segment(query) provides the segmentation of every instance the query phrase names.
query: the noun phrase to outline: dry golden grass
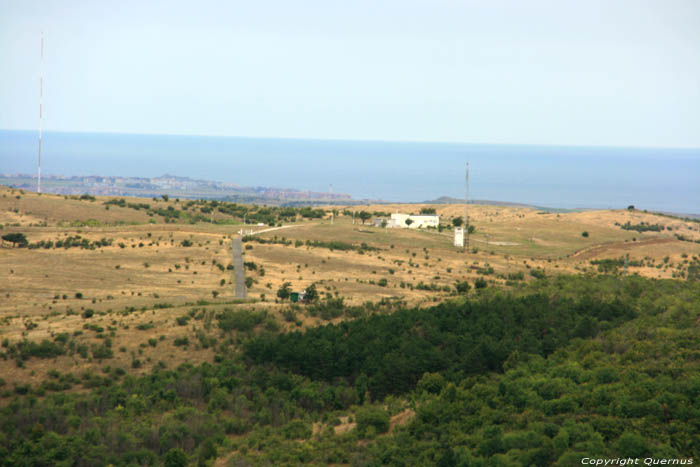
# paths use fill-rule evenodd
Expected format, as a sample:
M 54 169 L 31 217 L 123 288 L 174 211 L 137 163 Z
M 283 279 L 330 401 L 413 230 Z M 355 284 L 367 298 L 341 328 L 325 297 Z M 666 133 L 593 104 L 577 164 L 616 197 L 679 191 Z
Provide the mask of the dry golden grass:
M 111 198 L 102 196 L 98 201 L 88 201 L 75 199 L 61 195 L 47 194 L 39 194 L 22 190 L 11 189 L 4 187 L 0 187 L 0 224 L 11 224 L 18 223 L 22 226 L 36 225 L 43 223 L 54 226 L 61 222 L 84 221 L 91 219 L 104 223 L 147 223 L 149 218 L 145 212 L 111 205 L 108 210 L 102 203 Z M 131 202 L 154 202 L 136 198 L 124 198 Z
M 634 211 L 596 211 L 548 214 L 527 208 L 469 205 L 470 217 L 477 230 L 470 238 L 470 249 L 452 247 L 452 230 L 383 229 L 352 222 L 347 216 L 298 224 L 259 235 L 263 238 L 284 237 L 293 245 L 246 243 L 244 261 L 256 263 L 258 270 L 245 272 L 256 281 L 247 293 L 258 303 L 233 304 L 232 271 L 224 268 L 232 262 L 230 240 L 240 227 L 208 224 L 148 224 L 150 218 L 143 211 L 102 205 L 109 197 L 90 201 L 30 193 L 0 187 L 0 223 L 5 224 L 2 233 L 17 231 L 25 233 L 30 242 L 62 239 L 76 234 L 93 241 L 109 237 L 113 245 L 90 250 L 75 248 L 54 250 L 0 247 L 0 339 L 38 341 L 61 332 L 82 331 L 75 342 L 90 344 L 104 342 L 82 326 L 95 323 L 112 335 L 114 358 L 101 361 L 65 356 L 50 360 L 31 359 L 24 368 L 18 368 L 13 360 L 0 360 L 0 370 L 7 381 L 39 382 L 50 368 L 77 373 L 87 369 L 98 371 L 103 365 L 118 366 L 136 372 L 147 371 L 160 361 L 171 367 L 185 361 L 198 362 L 213 358 L 211 349 L 198 348 L 197 331 L 217 338 L 216 324 L 205 330 L 203 321 L 191 320 L 186 327 L 177 325 L 176 318 L 189 312 L 198 300 L 208 300 L 207 313 L 214 313 L 224 307 L 264 309 L 286 330 L 319 325 L 325 321 L 302 312 L 297 314 L 298 323 L 285 321 L 280 312 L 286 305 L 275 303 L 276 291 L 285 282 L 291 282 L 293 290 L 302 290 L 314 282 L 323 295 L 341 296 L 352 305 L 394 296 L 416 307 L 431 304 L 451 296 L 449 292 L 421 290 L 400 285 L 424 283 L 451 288 L 455 282 L 483 277 L 495 284 L 505 283 L 505 274 L 521 272 L 530 281 L 529 270 L 539 268 L 550 274 L 596 270 L 590 260 L 628 255 L 632 261 L 644 260 L 645 266 L 629 270 L 650 277 L 671 278 L 688 256 L 700 255 L 700 244 L 676 240 L 674 232 L 698 240 L 700 224 Z M 348 209 L 393 212 L 419 212 L 422 207 L 434 207 L 443 219 L 463 215 L 464 205 L 382 205 Z M 379 251 L 341 251 L 293 244 L 296 240 L 341 241 L 358 245 L 365 243 Z M 618 225 L 627 222 L 657 223 L 672 227 L 672 231 L 640 233 L 622 230 Z M 98 220 L 98 227 L 69 227 L 73 221 Z M 174 338 L 188 336 L 191 343 L 187 349 L 173 346 Z M 80 316 L 87 308 L 96 311 L 92 319 Z M 493 274 L 478 276 L 477 270 L 492 268 Z M 144 363 L 141 368 L 130 368 L 135 357 Z M 160 208 L 177 203 L 172 200 L 156 202 Z M 152 329 L 138 331 L 135 326 L 151 323 Z M 156 203 L 152 200 L 135 198 L 126 201 Z M 173 304 L 171 308 L 155 308 L 158 303 Z M 378 286 L 379 279 L 387 279 L 386 287 Z M 191 247 L 181 246 L 184 239 L 193 243 Z M 154 347 L 146 342 L 161 337 Z M 139 311 L 121 313 L 130 306 Z

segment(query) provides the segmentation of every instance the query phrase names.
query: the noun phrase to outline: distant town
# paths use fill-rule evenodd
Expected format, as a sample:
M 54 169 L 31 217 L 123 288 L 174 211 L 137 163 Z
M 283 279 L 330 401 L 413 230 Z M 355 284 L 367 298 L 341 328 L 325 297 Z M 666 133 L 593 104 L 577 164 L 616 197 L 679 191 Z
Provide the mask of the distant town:
M 338 203 L 351 204 L 358 202 L 348 194 L 315 192 L 284 188 L 264 187 L 247 187 L 229 183 L 194 179 L 165 174 L 159 177 L 151 178 L 136 177 L 80 176 L 44 175 L 41 182 L 42 192 L 48 193 L 70 195 L 84 194 L 112 196 L 134 196 L 143 197 L 160 196 L 164 194 L 185 198 L 205 198 L 250 203 L 262 203 L 276 205 L 299 205 L 325 203 L 334 204 Z M 0 174 L 0 184 L 16 188 L 35 191 L 37 187 L 36 176 L 24 174 Z

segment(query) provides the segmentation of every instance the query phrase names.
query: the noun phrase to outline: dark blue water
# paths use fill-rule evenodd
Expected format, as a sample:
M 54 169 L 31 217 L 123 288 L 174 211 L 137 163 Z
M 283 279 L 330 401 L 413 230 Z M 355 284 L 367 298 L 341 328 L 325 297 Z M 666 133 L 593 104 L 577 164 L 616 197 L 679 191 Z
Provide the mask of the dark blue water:
M 619 208 L 634 204 L 637 208 L 685 213 L 700 213 L 700 149 L 660 149 L 420 143 L 373 142 L 146 135 L 60 133 L 44 133 L 42 170 L 44 174 L 77 175 L 109 175 L 151 177 L 167 174 L 235 183 L 246 186 L 266 186 L 324 191 L 332 184 L 336 193 L 350 193 L 353 197 L 412 202 L 433 199 L 441 196 L 464 197 L 464 169 L 466 160 L 470 162 L 471 198 L 508 201 L 563 208 Z M 36 173 L 37 132 L 0 131 L 0 173 Z

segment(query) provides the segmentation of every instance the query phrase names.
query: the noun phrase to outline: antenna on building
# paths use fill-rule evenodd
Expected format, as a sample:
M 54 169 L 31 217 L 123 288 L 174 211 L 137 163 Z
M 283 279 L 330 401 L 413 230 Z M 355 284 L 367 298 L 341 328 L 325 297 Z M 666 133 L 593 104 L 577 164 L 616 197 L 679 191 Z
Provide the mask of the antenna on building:
M 38 193 L 41 193 L 41 160 L 42 138 L 43 112 L 43 52 L 44 44 L 43 31 L 41 34 L 41 44 L 40 67 L 40 82 L 39 105 L 39 125 L 38 148 L 38 167 L 37 190 Z
M 466 164 L 466 181 L 465 212 L 465 221 L 464 226 L 465 224 L 466 244 L 466 248 L 469 248 L 469 213 L 468 209 L 469 199 L 469 161 Z

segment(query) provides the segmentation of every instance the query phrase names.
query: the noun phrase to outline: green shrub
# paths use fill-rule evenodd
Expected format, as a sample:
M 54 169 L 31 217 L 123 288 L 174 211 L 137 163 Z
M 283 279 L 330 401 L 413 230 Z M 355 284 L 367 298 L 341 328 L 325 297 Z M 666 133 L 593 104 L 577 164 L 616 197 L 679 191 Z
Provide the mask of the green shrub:
M 174 345 L 177 346 L 185 346 L 189 345 L 189 341 L 188 337 L 184 337 L 175 338 L 174 341 Z
M 546 275 L 544 271 L 539 269 L 530 269 L 529 274 L 537 279 L 542 279 L 546 278 Z
M 312 433 L 312 429 L 310 424 L 305 422 L 301 420 L 293 420 L 286 425 L 282 429 L 282 433 L 285 439 L 308 439 Z
M 471 287 L 467 281 L 459 281 L 457 282 L 456 282 L 454 287 L 455 287 L 456 292 L 460 294 L 467 294 Z
M 234 330 L 242 331 L 243 332 L 252 330 L 256 326 L 262 323 L 266 317 L 266 312 L 259 312 L 248 310 L 235 311 L 231 309 L 226 309 L 215 316 L 216 318 L 220 329 L 226 332 L 230 332 Z
M 113 357 L 113 352 L 110 347 L 103 343 L 103 344 L 97 346 L 92 349 L 93 357 L 99 360 L 105 359 Z
M 356 416 L 357 424 L 357 430 L 359 437 L 366 437 L 370 428 L 373 428 L 374 432 L 378 434 L 387 432 L 389 428 L 389 424 L 390 418 L 388 413 L 383 409 L 376 407 L 368 407 L 359 409 Z

